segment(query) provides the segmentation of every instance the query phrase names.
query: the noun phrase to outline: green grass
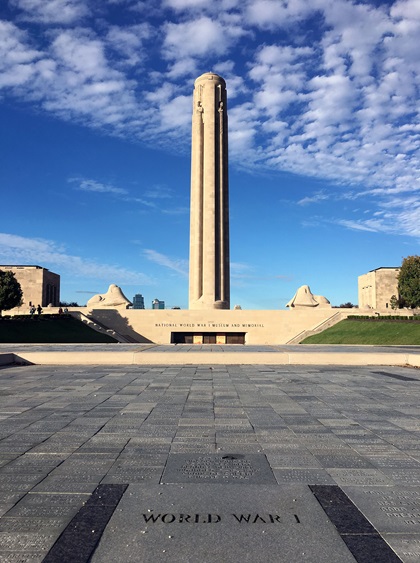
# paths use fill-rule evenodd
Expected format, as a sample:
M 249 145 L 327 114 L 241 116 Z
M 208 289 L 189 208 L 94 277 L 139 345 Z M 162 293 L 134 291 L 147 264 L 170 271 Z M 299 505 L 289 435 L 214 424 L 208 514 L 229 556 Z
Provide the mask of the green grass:
M 364 321 L 356 321 L 344 320 L 318 334 L 309 337 L 302 341 L 302 344 L 355 344 L 378 345 L 420 345 L 420 323 L 406 322 Z
M 34 316 L 34 318 L 27 317 L 26 319 L 8 319 L 0 320 L 0 343 L 104 343 L 117 342 L 111 336 L 99 333 L 90 328 L 80 321 L 70 316 L 58 317 L 51 318 L 41 315 L 40 317 Z

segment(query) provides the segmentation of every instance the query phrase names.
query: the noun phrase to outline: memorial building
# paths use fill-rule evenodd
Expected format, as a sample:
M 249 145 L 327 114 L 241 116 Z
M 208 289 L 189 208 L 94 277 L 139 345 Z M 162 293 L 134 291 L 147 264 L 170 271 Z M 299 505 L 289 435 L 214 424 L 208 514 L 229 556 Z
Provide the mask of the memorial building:
M 310 291 L 308 286 L 294 297 L 290 310 L 249 311 L 238 308 L 230 311 L 229 196 L 228 161 L 228 125 L 226 84 L 224 79 L 215 73 L 208 72 L 195 79 L 193 100 L 191 159 L 190 253 L 189 294 L 189 309 L 137 310 L 127 308 L 127 300 L 122 298 L 120 307 L 114 308 L 108 307 L 106 299 L 99 300 L 94 298 L 88 304 L 92 317 L 133 340 L 163 344 L 276 344 L 287 343 L 299 334 L 323 324 L 332 316 L 336 318 L 348 315 L 344 309 L 338 313 L 331 309 L 328 300 L 321 296 L 313 296 L 309 300 L 298 297 L 303 292 L 307 296 Z
M 285 344 L 310 331 L 317 330 L 334 317 L 335 321 L 345 318 L 352 310 L 332 310 L 328 300 L 322 296 L 312 294 L 308 286 L 302 286 L 289 303 L 290 310 L 244 310 L 237 306 L 231 311 L 230 290 L 229 208 L 227 94 L 225 79 L 210 71 L 195 79 L 193 98 L 191 166 L 189 310 L 161 308 L 157 299 L 156 309 L 150 310 L 133 308 L 119 286 L 113 283 L 106 293 L 96 295 L 89 300 L 86 308 L 77 308 L 93 320 L 117 332 L 130 342 L 152 342 L 158 344 Z M 59 302 L 59 286 L 49 298 L 43 293 L 42 303 Z M 41 268 L 46 280 L 56 275 Z M 25 302 L 29 299 L 37 303 L 39 299 L 26 293 Z M 51 293 L 52 281 L 46 281 L 46 288 L 49 283 Z
M 20 285 L 23 293 L 23 306 L 26 307 L 41 305 L 41 307 L 53 306 L 58 308 L 60 301 L 60 275 L 51 272 L 47 269 L 37 265 L 0 265 L 0 270 L 7 271 L 11 271 Z
M 358 277 L 358 301 L 360 309 L 367 309 L 382 310 L 391 309 L 391 305 L 390 301 L 392 296 L 398 297 L 398 276 L 400 271 L 400 267 L 380 267 Z

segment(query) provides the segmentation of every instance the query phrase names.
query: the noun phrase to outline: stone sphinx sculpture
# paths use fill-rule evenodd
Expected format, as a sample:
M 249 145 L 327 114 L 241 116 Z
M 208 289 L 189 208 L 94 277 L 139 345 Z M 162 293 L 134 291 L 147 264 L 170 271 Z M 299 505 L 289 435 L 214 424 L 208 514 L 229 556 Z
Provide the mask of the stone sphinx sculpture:
M 125 296 L 122 291 L 120 287 L 114 284 L 111 284 L 107 292 L 103 294 L 98 294 L 92 297 L 87 303 L 87 307 L 92 308 L 122 307 L 127 308 L 132 304 Z
M 304 285 L 299 287 L 293 298 L 286 304 L 286 307 L 294 308 L 297 307 L 331 307 L 330 302 L 325 297 L 317 295 L 313 295 L 308 285 Z

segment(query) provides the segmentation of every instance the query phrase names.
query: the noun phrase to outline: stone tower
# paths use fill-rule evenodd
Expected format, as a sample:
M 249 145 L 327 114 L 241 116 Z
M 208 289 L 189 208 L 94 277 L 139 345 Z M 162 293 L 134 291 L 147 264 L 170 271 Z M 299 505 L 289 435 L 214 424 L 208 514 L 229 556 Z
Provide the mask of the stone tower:
M 226 85 L 224 79 L 213 73 L 205 73 L 195 80 L 193 101 L 191 174 L 190 247 L 189 309 L 230 309 L 229 213 L 228 182 L 228 137 Z

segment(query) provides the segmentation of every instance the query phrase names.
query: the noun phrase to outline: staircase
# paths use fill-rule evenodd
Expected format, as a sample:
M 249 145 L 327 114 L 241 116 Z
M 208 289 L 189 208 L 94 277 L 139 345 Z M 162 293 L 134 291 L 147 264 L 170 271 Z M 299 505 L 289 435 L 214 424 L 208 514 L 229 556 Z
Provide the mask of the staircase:
M 137 343 L 139 342 L 129 335 L 123 335 L 108 327 L 96 319 L 91 316 L 88 316 L 83 313 L 79 311 L 72 311 L 68 313 L 78 320 L 82 322 L 97 332 L 111 336 L 121 343 Z
M 319 333 L 336 324 L 347 317 L 349 313 L 347 312 L 338 311 L 330 317 L 319 324 L 313 328 L 309 330 L 305 330 L 295 336 L 285 344 L 298 344 L 308 337 Z

